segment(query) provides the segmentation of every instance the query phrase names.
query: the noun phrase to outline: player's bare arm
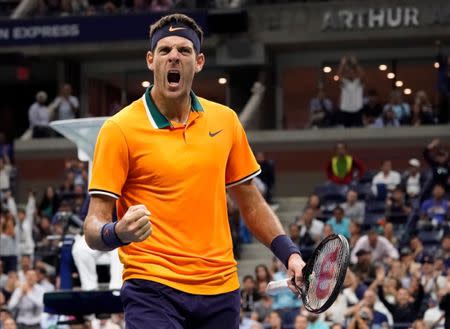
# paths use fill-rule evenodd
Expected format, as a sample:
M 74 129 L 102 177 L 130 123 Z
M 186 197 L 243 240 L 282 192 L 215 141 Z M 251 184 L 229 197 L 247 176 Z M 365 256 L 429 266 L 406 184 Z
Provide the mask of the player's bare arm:
M 237 203 L 247 226 L 257 239 L 270 248 L 273 240 L 277 237 L 285 234 L 281 224 L 275 213 L 271 209 L 255 186 L 249 181 L 229 188 L 230 194 Z M 305 264 L 299 253 L 292 253 L 289 258 L 288 263 L 288 275 L 295 277 L 296 284 L 300 285 L 302 280 L 302 270 Z M 292 284 L 290 287 L 293 292 L 298 292 Z
M 105 225 L 112 222 L 112 215 L 115 203 L 115 199 L 105 196 L 92 196 L 87 216 L 84 225 L 85 239 L 90 248 L 98 250 L 106 251 L 114 249 L 105 243 L 105 238 L 102 234 L 102 230 Z M 143 241 L 150 236 L 152 231 L 151 224 L 149 219 L 150 213 L 144 205 L 136 205 L 130 207 L 120 221 L 118 221 L 114 228 L 114 232 L 119 240 L 124 244 Z

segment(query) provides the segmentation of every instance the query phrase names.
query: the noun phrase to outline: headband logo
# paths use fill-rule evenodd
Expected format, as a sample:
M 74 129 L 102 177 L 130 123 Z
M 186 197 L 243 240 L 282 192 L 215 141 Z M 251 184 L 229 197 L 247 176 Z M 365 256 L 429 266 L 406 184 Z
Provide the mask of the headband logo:
M 170 31 L 168 32 L 174 32 L 174 31 L 186 29 L 185 27 L 179 27 L 173 28 L 175 27 L 170 26 L 168 30 Z

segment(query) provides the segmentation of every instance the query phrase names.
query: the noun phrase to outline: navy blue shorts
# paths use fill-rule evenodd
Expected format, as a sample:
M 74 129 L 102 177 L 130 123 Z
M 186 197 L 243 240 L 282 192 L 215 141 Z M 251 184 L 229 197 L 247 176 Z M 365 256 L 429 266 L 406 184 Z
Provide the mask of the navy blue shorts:
M 147 280 L 131 279 L 124 282 L 121 292 L 121 298 L 123 303 L 125 314 L 126 329 L 146 329 L 150 328 L 163 329 L 239 329 L 240 299 L 239 289 L 231 292 L 217 295 L 195 295 L 183 292 L 159 283 Z

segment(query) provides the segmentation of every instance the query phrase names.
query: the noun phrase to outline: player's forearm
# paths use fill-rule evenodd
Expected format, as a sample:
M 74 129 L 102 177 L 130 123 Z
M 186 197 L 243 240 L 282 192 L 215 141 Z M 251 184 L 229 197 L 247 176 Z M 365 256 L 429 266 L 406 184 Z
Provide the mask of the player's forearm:
M 88 215 L 85 220 L 84 225 L 84 232 L 86 241 L 88 245 L 91 249 L 103 251 L 107 251 L 111 250 L 103 241 L 101 234 L 102 227 L 110 221 L 105 219 L 99 219 L 96 215 Z
M 240 204 L 241 213 L 248 228 L 257 239 L 270 248 L 271 243 L 275 237 L 285 233 L 279 220 L 272 210 L 259 193 L 252 197 L 252 202 L 247 202 L 243 205 Z

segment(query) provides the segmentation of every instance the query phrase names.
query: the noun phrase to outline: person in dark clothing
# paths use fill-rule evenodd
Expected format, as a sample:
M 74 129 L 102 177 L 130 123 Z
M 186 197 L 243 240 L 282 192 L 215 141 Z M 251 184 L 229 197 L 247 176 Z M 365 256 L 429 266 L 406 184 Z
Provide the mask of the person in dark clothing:
M 449 190 L 450 170 L 449 156 L 448 152 L 441 147 L 439 147 L 440 143 L 440 139 L 434 139 L 425 149 L 423 152 L 423 156 L 431 168 L 433 176 L 432 181 L 428 188 L 428 193 L 432 192 L 431 191 L 431 187 L 437 184 L 440 184 L 446 187 L 447 192 Z
M 385 276 L 384 269 L 380 269 L 382 270 L 377 270 L 376 278 L 377 284 L 378 296 L 380 300 L 390 312 L 392 314 L 394 325 L 402 323 L 410 323 L 417 319 L 419 315 L 419 311 L 424 297 L 424 289 L 418 278 L 415 278 L 418 286 L 416 295 L 413 302 L 409 302 L 410 295 L 407 289 L 402 288 L 398 289 L 397 293 L 395 297 L 395 304 L 392 304 L 386 300 L 383 289 L 382 283 L 384 282 Z
M 444 328 L 446 329 L 450 329 L 450 292 L 447 292 L 447 294 L 443 296 L 439 304 L 439 308 L 444 311 L 445 321 Z
M 275 169 L 273 161 L 266 159 L 263 152 L 258 152 L 256 155 L 256 159 L 261 168 L 261 174 L 258 176 L 261 180 L 266 186 L 266 193 L 265 198 L 268 203 L 271 204 L 273 203 L 273 189 L 275 182 Z
M 368 126 L 374 123 L 376 119 L 380 117 L 383 111 L 383 109 L 379 101 L 379 99 L 377 91 L 373 89 L 369 89 L 368 92 L 367 103 L 363 106 L 362 110 L 362 114 L 363 122 L 364 126 Z
M 241 306 L 244 312 L 252 312 L 254 309 L 254 305 L 259 299 L 260 301 L 260 296 L 255 286 L 255 281 L 253 277 L 254 276 L 248 275 L 244 277 L 243 282 L 243 287 L 240 293 L 241 295 Z

